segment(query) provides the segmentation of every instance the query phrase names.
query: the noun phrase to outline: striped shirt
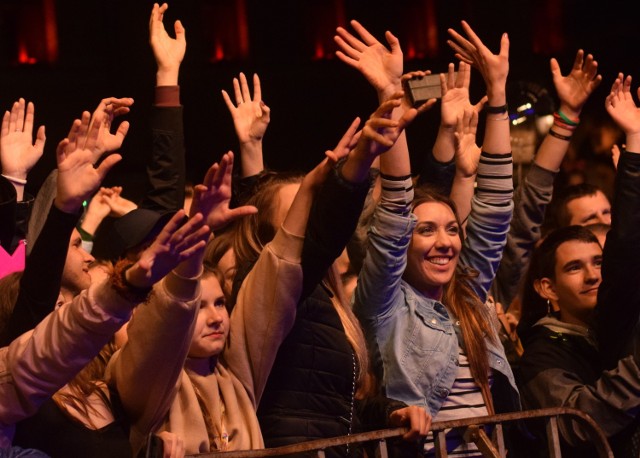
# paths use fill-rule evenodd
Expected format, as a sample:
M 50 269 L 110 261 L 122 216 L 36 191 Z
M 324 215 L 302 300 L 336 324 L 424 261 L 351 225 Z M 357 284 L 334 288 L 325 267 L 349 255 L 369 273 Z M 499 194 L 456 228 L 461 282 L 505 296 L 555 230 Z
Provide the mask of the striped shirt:
M 445 421 L 463 418 L 486 416 L 488 412 L 479 386 L 472 377 L 468 360 L 466 354 L 459 347 L 459 364 L 455 380 L 450 392 L 433 421 Z M 457 429 L 445 429 L 447 454 L 451 457 L 458 457 L 473 458 L 482 456 L 474 443 L 466 444 L 463 439 L 461 431 Z M 431 431 L 425 440 L 424 453 L 425 457 L 435 457 L 435 447 L 433 434 Z M 489 385 L 493 384 L 493 375 L 489 373 Z

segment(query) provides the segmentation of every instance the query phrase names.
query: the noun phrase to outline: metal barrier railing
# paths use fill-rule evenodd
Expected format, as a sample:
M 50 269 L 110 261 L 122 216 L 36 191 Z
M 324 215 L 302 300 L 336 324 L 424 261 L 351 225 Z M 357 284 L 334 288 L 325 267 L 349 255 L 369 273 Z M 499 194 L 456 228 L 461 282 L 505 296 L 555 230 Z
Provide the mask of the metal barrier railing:
M 551 408 L 518 412 L 437 422 L 432 423 L 437 458 L 447 458 L 445 430 L 459 427 L 463 432 L 462 436 L 466 442 L 476 444 L 484 457 L 503 458 L 507 457 L 502 427 L 503 423 L 534 419 L 546 419 L 547 440 L 550 458 L 561 458 L 558 416 L 566 416 L 577 421 L 593 433 L 591 437 L 600 458 L 613 458 L 613 454 L 603 431 L 590 416 L 579 410 L 570 408 Z M 186 457 L 211 458 L 256 458 L 282 456 L 298 453 L 316 451 L 318 458 L 325 458 L 324 450 L 331 447 L 376 441 L 378 442 L 378 457 L 383 458 L 388 457 L 386 439 L 399 437 L 407 432 L 407 428 L 395 428 L 309 441 L 281 447 L 264 449 L 206 453 L 190 455 Z M 482 426 L 494 425 L 493 437 L 489 438 Z

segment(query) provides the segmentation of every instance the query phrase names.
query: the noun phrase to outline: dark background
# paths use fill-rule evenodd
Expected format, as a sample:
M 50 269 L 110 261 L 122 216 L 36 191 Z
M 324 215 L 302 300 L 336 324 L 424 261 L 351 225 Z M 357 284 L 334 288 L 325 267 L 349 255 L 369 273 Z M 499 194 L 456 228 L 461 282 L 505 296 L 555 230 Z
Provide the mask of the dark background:
M 173 36 L 173 21 L 180 18 L 187 31 L 187 54 L 180 73 L 182 101 L 185 109 L 188 179 L 197 183 L 208 166 L 228 150 L 238 150 L 232 123 L 219 91 L 232 91 L 232 78 L 240 72 L 260 74 L 264 100 L 272 108 L 272 119 L 265 140 L 265 161 L 271 168 L 308 170 L 332 147 L 355 116 L 368 117 L 377 105 L 375 94 L 361 75 L 334 57 L 332 38 L 335 26 L 355 17 L 381 40 L 387 28 L 399 37 L 406 57 L 405 71 L 424 69 L 441 72 L 454 57 L 446 43 L 448 27 L 460 30 L 460 20 L 465 18 L 493 51 L 498 52 L 501 32 L 510 34 L 510 82 L 529 81 L 548 89 L 554 99 L 548 61 L 555 55 L 566 75 L 579 47 L 595 55 L 604 81 L 585 107 L 583 117 L 602 117 L 604 99 L 618 71 L 638 76 L 640 33 L 629 2 L 591 2 L 572 0 L 511 1 L 429 0 L 366 1 L 358 0 L 173 0 L 165 17 L 165 25 Z M 108 175 L 105 185 L 124 185 L 124 196 L 135 199 L 143 190 L 148 108 L 152 104 L 156 69 L 148 43 L 148 20 L 153 2 L 140 0 L 65 1 L 61 0 L 0 0 L 0 109 L 7 110 L 20 96 L 36 104 L 36 125 L 45 124 L 48 132 L 44 156 L 31 173 L 27 189 L 34 193 L 55 164 L 55 146 L 66 134 L 72 122 L 84 110 L 93 111 L 102 97 L 134 97 L 135 103 L 127 118 L 132 125 L 122 149 L 123 161 Z M 416 170 L 420 168 L 420 155 L 432 145 L 438 122 L 438 108 L 416 120 L 409 130 L 409 141 Z M 44 26 L 47 7 L 55 21 L 58 45 L 56 58 L 46 56 Z M 239 13 L 249 41 L 244 55 L 237 42 Z M 484 93 L 481 78 L 475 71 L 472 78 L 472 100 L 477 100 Z M 216 57 L 216 41 L 222 42 L 227 50 Z

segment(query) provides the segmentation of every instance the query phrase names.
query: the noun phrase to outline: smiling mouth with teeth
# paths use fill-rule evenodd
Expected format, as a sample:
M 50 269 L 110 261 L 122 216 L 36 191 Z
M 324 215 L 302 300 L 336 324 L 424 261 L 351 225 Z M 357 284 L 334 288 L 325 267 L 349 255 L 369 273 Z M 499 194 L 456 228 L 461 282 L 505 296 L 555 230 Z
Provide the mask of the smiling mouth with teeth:
M 435 258 L 432 258 L 426 259 L 431 263 L 439 265 L 443 265 L 447 264 L 450 260 L 450 258 L 446 257 L 439 257 Z

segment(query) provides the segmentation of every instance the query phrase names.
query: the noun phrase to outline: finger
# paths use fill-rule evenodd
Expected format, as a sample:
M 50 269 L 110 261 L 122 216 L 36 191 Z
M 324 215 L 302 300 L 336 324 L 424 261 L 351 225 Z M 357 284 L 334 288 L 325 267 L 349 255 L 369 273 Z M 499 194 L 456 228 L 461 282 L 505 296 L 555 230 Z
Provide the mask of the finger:
M 212 185 L 214 177 L 216 174 L 219 168 L 219 164 L 218 163 L 214 163 L 207 171 L 204 178 L 203 184 L 206 188 L 210 188 Z
M 43 152 L 46 140 L 45 127 L 46 126 L 40 126 L 36 134 L 36 140 L 34 144 L 34 147 L 41 155 Z
M 437 103 L 437 99 L 433 98 L 428 100 L 420 106 L 416 107 L 417 113 L 418 115 L 427 111 L 431 108 Z
M 95 114 L 94 118 L 94 122 L 87 126 L 85 145 L 83 146 L 87 149 L 93 150 L 97 142 L 102 122 L 105 116 L 104 112 L 100 112 Z
M 179 261 L 181 262 L 186 260 L 201 252 L 205 248 L 207 244 L 205 240 L 200 240 L 198 243 L 185 250 L 180 252 L 179 257 Z
M 584 61 L 584 51 L 581 49 L 579 49 L 576 54 L 573 65 L 573 70 L 579 71 L 582 69 Z
M 123 142 L 128 132 L 130 125 L 131 124 L 127 121 L 123 121 L 119 126 L 116 132 L 115 136 L 117 139 L 120 146 Z
M 66 148 L 69 144 L 69 140 L 70 139 L 66 138 L 59 142 L 59 143 L 56 149 L 56 158 L 58 167 L 61 167 L 60 166 L 66 158 Z
M 236 107 L 237 106 L 244 102 L 242 95 L 241 89 L 240 88 L 240 84 L 237 78 L 234 78 L 233 81 L 234 91 L 236 103 Z
M 189 231 L 185 232 L 180 232 L 185 228 L 186 224 L 177 231 L 171 239 L 170 243 L 175 251 L 179 252 L 189 248 L 197 244 L 202 240 L 208 237 L 210 231 L 209 226 L 204 224 L 204 218 L 198 220 L 197 224 L 191 226 Z M 196 214 L 197 215 L 202 216 L 201 212 Z
M 216 172 L 212 180 L 212 186 L 219 188 L 224 184 L 226 177 L 232 169 L 233 157 L 230 153 L 225 153 L 221 159 L 219 168 Z
M 469 88 L 470 86 L 471 73 L 471 69 L 469 64 L 461 61 L 458 66 L 458 77 L 456 81 L 456 86 L 458 87 Z
M 19 106 L 19 102 L 15 101 L 12 107 L 10 114 L 9 127 L 10 132 L 16 132 L 17 130 L 17 123 Z
M 363 52 L 367 46 L 360 40 L 354 36 L 349 32 L 345 29 L 341 27 L 337 27 L 336 31 L 338 35 L 343 41 L 345 44 L 357 51 Z
M 378 130 L 385 128 L 394 128 L 398 127 L 399 123 L 397 120 L 393 120 L 388 118 L 381 117 L 372 118 L 366 122 L 368 127 Z
M 16 131 L 21 132 L 23 132 L 24 127 L 25 115 L 25 101 L 24 97 L 19 99 L 18 108 L 18 113 L 16 123 Z
M 34 118 L 34 114 L 35 110 L 34 105 L 31 101 L 27 104 L 26 111 L 26 115 L 24 121 L 24 128 L 23 130 L 31 134 L 33 130 Z
M 474 105 L 474 110 L 477 112 L 481 112 L 484 107 L 484 106 L 488 101 L 488 97 L 486 94 L 478 103 Z
M 366 125 L 363 129 L 363 135 L 368 139 L 388 148 L 390 148 L 395 143 L 393 139 L 388 138 L 374 129 L 370 128 L 370 127 Z
M 501 43 L 499 55 L 504 57 L 508 57 L 509 55 L 510 43 L 507 32 L 503 33 L 501 39 Z
M 474 32 L 469 23 L 462 19 L 461 24 L 463 29 L 468 37 L 470 42 L 477 48 L 479 48 L 484 47 L 484 46 L 481 40 L 478 35 Z
M 254 95 L 253 101 L 256 102 L 262 102 L 261 86 L 259 77 L 257 73 L 254 73 L 253 77 Z
M 10 112 L 6 110 L 3 116 L 2 123 L 0 134 L 3 137 L 7 135 L 8 135 L 9 131 L 10 117 Z
M 107 156 L 100 164 L 95 171 L 97 172 L 101 182 L 103 181 L 106 175 L 112 167 L 122 159 L 122 155 L 115 153 Z
M 246 216 L 254 214 L 258 212 L 257 208 L 253 206 L 245 206 L 241 207 L 230 209 L 228 218 L 228 222 L 231 222 Z
M 246 76 L 242 71 L 239 76 L 240 78 L 240 84 L 242 95 L 243 101 L 250 102 L 251 100 L 251 96 Z
M 359 22 L 355 20 L 351 20 L 350 23 L 353 28 L 358 34 L 361 38 L 364 43 L 369 46 L 379 44 L 379 41 L 363 26 Z
M 236 108 L 236 107 L 231 100 L 228 94 L 225 90 L 222 90 L 222 96 L 224 100 L 227 107 L 232 114 Z
M 181 208 L 165 225 L 162 230 L 158 238 L 159 242 L 166 243 L 181 226 L 185 216 L 185 211 Z M 196 214 L 184 225 L 188 224 L 190 220 L 199 216 L 201 222 L 203 216 L 200 214 Z
M 84 111 L 81 118 L 81 122 L 77 132 L 76 143 L 79 148 L 84 148 L 86 144 L 87 138 L 87 133 L 88 133 L 91 120 L 91 115 L 88 111 Z M 93 124 L 99 128 L 99 121 L 101 121 L 102 112 L 96 113 L 96 122 Z
M 386 31 L 385 33 L 385 37 L 390 47 L 391 53 L 395 55 L 398 54 L 402 55 L 402 52 L 400 44 L 398 38 L 393 35 L 390 31 Z
M 186 41 L 186 32 L 184 27 L 180 20 L 176 20 L 174 24 L 174 29 L 176 40 L 181 43 L 185 43 Z
M 408 110 L 407 110 L 400 119 L 398 125 L 398 133 L 400 133 L 416 118 L 419 113 L 417 109 L 413 108 Z
M 351 58 L 358 61 L 362 53 L 348 44 L 339 36 L 334 36 L 334 40 L 341 50 L 336 52 L 342 52 L 347 55 Z
M 82 121 L 76 118 L 72 124 L 69 133 L 67 137 L 68 141 L 68 147 L 70 151 L 76 150 L 77 144 L 77 139 L 80 128 Z
M 342 52 L 340 51 L 336 51 L 336 56 L 342 61 L 348 65 L 352 67 L 357 68 L 358 64 L 358 61 L 348 56 Z

